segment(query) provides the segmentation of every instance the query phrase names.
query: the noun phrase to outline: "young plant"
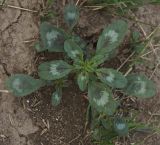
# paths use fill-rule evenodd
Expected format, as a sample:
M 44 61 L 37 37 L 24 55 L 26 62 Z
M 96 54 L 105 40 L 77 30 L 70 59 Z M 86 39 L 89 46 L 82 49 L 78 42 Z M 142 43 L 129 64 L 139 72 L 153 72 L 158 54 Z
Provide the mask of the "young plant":
M 104 62 L 110 60 L 115 54 L 118 47 L 122 42 L 128 30 L 128 26 L 126 22 L 122 20 L 115 21 L 104 29 L 98 40 L 96 50 L 94 54 L 86 55 L 86 47 L 81 38 L 80 38 L 73 33 L 73 29 L 78 20 L 79 16 L 79 12 L 76 6 L 72 4 L 70 4 L 65 7 L 64 12 L 64 17 L 65 21 L 69 27 L 69 33 L 66 33 L 62 30 L 44 21 L 40 26 L 40 30 L 41 42 L 36 44 L 36 48 L 38 52 L 46 51 L 53 52 L 62 52 L 66 54 L 68 58 L 61 60 L 54 60 L 45 62 L 39 65 L 38 70 L 38 74 L 41 79 L 35 79 L 27 75 L 21 74 L 12 75 L 6 82 L 7 89 L 16 96 L 25 96 L 48 84 L 48 82 L 54 81 L 55 87 L 55 91 L 52 95 L 52 104 L 56 106 L 60 103 L 62 96 L 62 88 L 64 85 L 64 79 L 65 81 L 70 73 L 75 74 L 77 83 L 81 91 L 88 91 L 88 98 L 89 104 L 88 111 L 88 115 L 91 119 L 91 124 L 93 131 L 93 135 L 97 140 L 103 137 L 107 139 L 111 137 L 119 135 L 122 136 L 126 135 L 128 132 L 128 127 L 124 119 L 118 116 L 114 115 L 120 103 L 114 99 L 113 92 L 114 89 L 120 89 L 126 94 L 132 96 L 136 96 L 141 99 L 153 97 L 155 95 L 156 91 L 154 83 L 145 76 L 140 74 L 132 74 L 125 77 L 122 73 L 114 69 L 101 67 Z M 105 136 L 106 132 L 110 135 Z

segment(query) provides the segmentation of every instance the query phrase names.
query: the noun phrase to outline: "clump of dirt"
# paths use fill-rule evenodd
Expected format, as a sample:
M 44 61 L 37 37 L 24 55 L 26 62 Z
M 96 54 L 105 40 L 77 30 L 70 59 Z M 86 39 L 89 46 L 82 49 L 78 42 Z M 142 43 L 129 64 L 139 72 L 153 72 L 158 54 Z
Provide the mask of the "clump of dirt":
M 74 87 L 76 85 L 74 84 L 70 84 L 71 88 L 70 87 L 65 89 L 63 89 L 63 96 L 61 104 L 57 107 L 53 107 L 51 104 L 51 96 L 54 91 L 55 90 L 51 87 L 46 87 L 41 90 L 40 93 L 35 93 L 33 97 L 33 95 L 26 98 L 25 98 L 24 102 L 26 107 L 30 112 L 36 125 L 39 126 L 40 130 L 36 134 L 29 136 L 34 140 L 35 144 L 38 144 L 57 145 L 80 144 L 81 142 L 86 143 L 87 141 L 87 145 L 90 145 L 89 141 L 88 143 L 88 138 L 85 139 L 86 134 L 85 129 L 85 124 L 86 122 L 85 117 L 87 104 L 85 98 L 84 100 L 83 96 L 84 95 L 79 92 L 78 88 Z
M 1 34 L 0 45 L 1 51 L 0 55 L 1 63 L 7 64 L 7 70 L 10 72 L 19 72 L 23 70 L 33 70 L 32 62 L 34 58 L 34 51 L 29 48 L 29 47 L 25 45 L 25 41 L 35 39 L 34 37 L 37 37 L 38 29 L 37 25 L 33 23 L 34 18 L 33 20 L 32 16 L 33 16 L 31 13 L 23 12 L 17 9 L 7 8 L 1 10 L 0 17 L 0 21 L 2 22 L 0 28 L 0 36 Z M 29 7 L 28 2 L 21 1 L 21 3 L 17 0 L 14 1 L 7 4 L 20 7 L 22 6 L 27 7 Z M 24 58 L 28 58 L 26 59 L 24 61 Z M 18 63 L 16 62 L 20 62 L 20 64 Z

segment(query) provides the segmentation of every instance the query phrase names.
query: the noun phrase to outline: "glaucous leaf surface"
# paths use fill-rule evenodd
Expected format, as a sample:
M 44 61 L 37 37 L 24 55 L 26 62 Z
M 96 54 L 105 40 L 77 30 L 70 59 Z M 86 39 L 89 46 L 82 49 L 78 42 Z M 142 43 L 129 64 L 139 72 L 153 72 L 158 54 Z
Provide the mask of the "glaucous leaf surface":
M 75 7 L 77 6 L 73 4 L 69 4 L 65 6 L 64 13 L 64 19 L 66 23 L 67 23 L 69 27 L 73 28 L 76 24 L 79 18 L 79 11 L 77 7 Z
M 89 79 L 89 77 L 88 73 L 83 73 L 83 72 L 79 74 L 77 78 L 77 82 L 79 87 L 81 91 L 85 91 L 85 90 L 87 87 Z
M 35 79 L 32 77 L 27 75 L 21 74 L 16 74 L 10 77 L 6 80 L 6 86 L 8 90 L 16 96 L 25 96 L 29 94 L 30 94 L 35 91 L 41 87 L 45 85 L 44 81 L 36 79 Z
M 74 60 L 79 60 L 82 56 L 83 58 L 83 51 L 82 50 L 73 40 L 69 39 L 65 41 L 64 45 L 64 49 L 67 54 L 70 58 Z
M 98 82 L 89 82 L 88 89 L 89 103 L 90 101 L 91 106 L 95 108 L 99 113 L 104 113 L 108 115 L 113 115 L 116 110 L 116 109 L 118 105 L 118 103 L 117 102 L 113 100 L 112 95 L 112 93 L 110 89 L 103 84 Z
M 119 117 L 116 117 L 114 121 L 114 129 L 119 136 L 126 136 L 128 133 L 128 126 L 125 121 L 125 120 Z
M 69 74 L 72 70 L 72 66 L 65 62 L 66 61 L 58 60 L 54 60 L 56 61 L 45 62 L 39 65 L 38 72 L 38 73 L 40 77 L 41 78 L 45 80 L 54 80 L 62 78 Z
M 118 21 L 115 21 L 104 29 L 102 33 L 99 38 L 97 45 L 97 52 L 100 49 L 107 48 L 109 49 L 110 48 L 114 49 L 115 48 L 123 41 L 124 37 L 125 36 L 127 31 L 128 31 L 128 25 L 125 21 L 121 20 L 116 20 Z
M 49 52 L 63 52 L 64 50 L 64 41 L 65 41 L 67 37 L 66 35 L 61 29 L 57 28 L 46 22 L 43 22 L 40 26 L 40 34 L 43 45 L 43 46 L 46 50 L 47 48 Z
M 123 88 L 125 87 L 127 83 L 127 80 L 120 71 L 119 73 L 118 71 L 113 69 L 101 68 L 102 69 L 98 69 L 97 72 L 98 78 L 104 83 L 111 87 L 116 88 Z
M 123 40 L 125 36 L 128 29 L 128 26 L 126 22 L 122 20 L 118 20 L 116 21 L 115 21 L 103 30 L 103 31 L 99 38 L 97 45 L 96 53 L 94 57 L 93 58 L 94 62 L 98 65 L 102 63 L 106 60 L 108 60 L 115 55 L 116 49 L 120 44 Z
M 58 89 L 52 94 L 51 98 L 51 102 L 53 106 L 58 106 L 60 104 L 62 96 L 62 89 L 60 88 Z
M 132 74 L 130 75 L 129 75 L 126 77 L 128 81 L 127 85 L 124 89 L 124 93 L 125 92 L 129 95 L 135 96 L 139 98 L 145 99 L 146 98 L 150 98 L 156 95 L 156 89 L 155 84 L 144 75 L 136 74 Z
M 73 40 L 71 41 L 73 41 L 83 50 L 85 50 L 87 45 L 85 41 L 80 37 L 76 35 L 73 35 L 71 39 Z

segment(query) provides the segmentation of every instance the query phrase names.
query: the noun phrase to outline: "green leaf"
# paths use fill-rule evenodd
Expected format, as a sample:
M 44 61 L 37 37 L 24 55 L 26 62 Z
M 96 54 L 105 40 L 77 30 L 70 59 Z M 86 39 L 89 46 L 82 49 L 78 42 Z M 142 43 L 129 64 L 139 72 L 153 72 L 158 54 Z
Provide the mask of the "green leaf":
M 85 91 L 85 90 L 87 87 L 89 79 L 89 77 L 88 73 L 83 73 L 83 72 L 79 74 L 77 80 L 78 85 L 81 91 Z
M 144 75 L 134 74 L 130 74 L 132 75 L 128 75 L 127 78 L 128 82 L 126 87 L 124 89 L 125 92 L 129 95 L 135 96 L 139 98 L 145 99 L 146 98 L 150 98 L 156 95 L 156 89 L 155 84 Z
M 95 128 L 93 131 L 93 134 L 92 135 L 93 139 L 101 143 L 99 144 L 102 145 L 108 145 L 112 143 L 113 143 L 113 141 L 117 135 L 113 129 L 114 128 L 107 130 L 106 129 L 102 127 L 97 127 L 99 128 Z
M 54 80 L 62 78 L 68 75 L 72 70 L 72 66 L 65 62 L 66 61 L 58 60 L 54 60 L 56 61 L 45 62 L 39 65 L 38 72 L 40 77 L 45 80 Z
M 61 88 L 57 89 L 52 95 L 51 100 L 53 106 L 58 106 L 60 104 L 62 96 L 62 89 Z
M 97 52 L 100 49 L 106 48 L 110 48 L 114 49 L 118 46 L 120 45 L 120 44 L 123 40 L 125 35 L 128 30 L 128 25 L 125 21 L 121 20 L 116 20 L 118 21 L 115 21 L 104 29 L 102 33 L 99 38 L 97 45 Z
M 97 44 L 97 48 L 95 56 L 93 57 L 93 61 L 98 65 L 111 58 L 115 55 L 116 49 L 120 44 L 123 40 L 125 36 L 128 29 L 128 25 L 125 21 L 121 20 L 117 20 L 111 24 L 106 28 L 105 28 L 100 36 Z
M 92 138 L 97 141 L 103 140 L 102 139 L 102 134 L 103 136 L 102 131 L 102 129 L 101 128 L 97 128 L 93 130 L 92 131 Z
M 102 145 L 102 141 L 104 145 L 111 143 L 113 140 L 117 135 L 115 131 L 114 130 L 113 125 L 113 121 L 112 117 L 110 117 L 104 118 L 106 119 L 99 117 L 103 114 L 99 114 L 94 108 L 94 111 L 92 107 L 91 124 L 91 128 L 93 132 L 93 135 L 92 133 L 94 140 L 101 142 Z
M 106 130 L 113 129 L 113 120 L 110 118 L 104 118 L 106 119 L 102 118 L 100 120 L 102 125 Z
M 126 136 L 128 133 L 128 126 L 123 118 L 117 117 L 116 117 L 114 121 L 114 129 L 119 136 Z
M 94 55 L 91 59 L 91 62 L 93 62 L 93 65 L 96 67 L 104 62 L 105 62 L 105 53 L 100 54 L 96 53 L 95 56 Z
M 64 49 L 67 54 L 70 58 L 74 60 L 79 60 L 82 56 L 83 58 L 83 52 L 81 48 L 73 41 L 70 39 L 68 40 L 66 40 L 64 44 Z
M 90 103 L 87 108 L 86 115 L 86 122 L 90 124 L 92 120 L 92 109 L 90 105 Z
M 40 26 L 40 34 L 43 45 L 44 48 L 51 52 L 63 52 L 64 50 L 64 41 L 65 41 L 67 37 L 66 35 L 61 29 L 57 28 L 46 22 L 43 22 Z
M 140 32 L 136 31 L 133 31 L 132 34 L 132 41 L 136 43 L 137 42 L 140 40 Z
M 146 44 L 145 43 L 141 43 L 139 44 L 135 44 L 133 47 L 133 52 L 134 50 L 136 54 L 141 54 L 143 51 L 144 53 L 144 51 L 146 48 Z
M 79 11 L 77 7 L 75 7 L 77 6 L 73 4 L 69 4 L 65 6 L 64 13 L 64 19 L 66 23 L 67 23 L 69 27 L 73 28 L 76 24 L 79 18 Z
M 87 45 L 85 41 L 80 37 L 76 35 L 73 35 L 71 39 L 73 40 L 71 41 L 73 41 L 83 50 L 85 50 Z
M 120 103 L 116 101 L 112 99 L 113 100 L 110 100 L 109 104 L 103 109 L 105 109 L 104 112 L 105 113 L 108 115 L 112 116 L 113 114 L 114 116 L 114 112 L 115 114 L 117 107 L 118 109 L 119 104 Z
M 16 96 L 25 96 L 32 93 L 33 92 L 37 90 L 41 87 L 45 85 L 44 81 L 36 79 L 35 79 L 32 77 L 27 75 L 21 74 L 16 74 L 10 77 L 6 80 L 6 86 L 8 90 Z
M 116 88 L 123 88 L 125 87 L 127 83 L 127 79 L 124 77 L 122 73 L 118 72 L 118 71 L 113 69 L 101 68 L 102 69 L 98 69 L 97 72 L 98 77 L 102 82 L 111 87 Z
M 117 102 L 113 100 L 112 95 L 112 93 L 110 89 L 103 84 L 98 82 L 90 82 L 88 86 L 88 91 L 89 101 L 92 107 L 93 107 L 100 113 L 104 113 L 108 115 L 113 115 L 115 112 L 118 105 L 118 103 Z
M 133 43 L 132 46 L 133 51 L 137 54 L 145 53 L 144 52 L 144 51 L 146 47 L 146 42 L 140 42 L 141 38 L 140 40 L 141 36 L 140 32 L 136 31 L 133 31 L 132 34 L 132 42 L 130 43 Z
M 35 48 L 37 52 L 42 52 L 46 50 L 47 49 L 43 47 L 40 42 L 36 42 L 35 44 Z
M 98 111 L 93 107 L 89 104 L 91 108 L 91 112 L 90 116 L 91 114 L 90 119 L 90 126 L 92 130 L 98 126 L 99 126 L 101 122 L 100 123 L 99 115 L 100 115 Z

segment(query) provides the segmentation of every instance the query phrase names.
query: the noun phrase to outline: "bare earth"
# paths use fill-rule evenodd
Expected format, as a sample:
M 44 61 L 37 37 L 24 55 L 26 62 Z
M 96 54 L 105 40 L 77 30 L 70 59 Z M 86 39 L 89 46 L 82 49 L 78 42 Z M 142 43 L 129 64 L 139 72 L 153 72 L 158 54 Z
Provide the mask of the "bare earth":
M 7 74 L 19 73 L 23 72 L 28 73 L 32 72 L 34 69 L 33 63 L 34 61 L 34 52 L 27 46 L 22 42 L 29 39 L 33 39 L 38 33 L 38 29 L 36 25 L 33 21 L 33 14 L 26 12 L 22 12 L 16 9 L 7 8 L 0 11 L 0 89 L 4 89 L 4 81 L 7 77 Z M 28 135 L 36 132 L 39 128 L 33 124 L 32 120 L 24 109 L 16 105 L 15 98 L 11 94 L 1 93 L 0 96 L 0 145 L 33 145 L 29 138 L 27 137 Z M 11 0 L 8 4 L 22 7 L 32 8 L 38 4 L 36 0 L 31 2 L 30 0 L 21 0 L 21 4 L 18 0 Z

